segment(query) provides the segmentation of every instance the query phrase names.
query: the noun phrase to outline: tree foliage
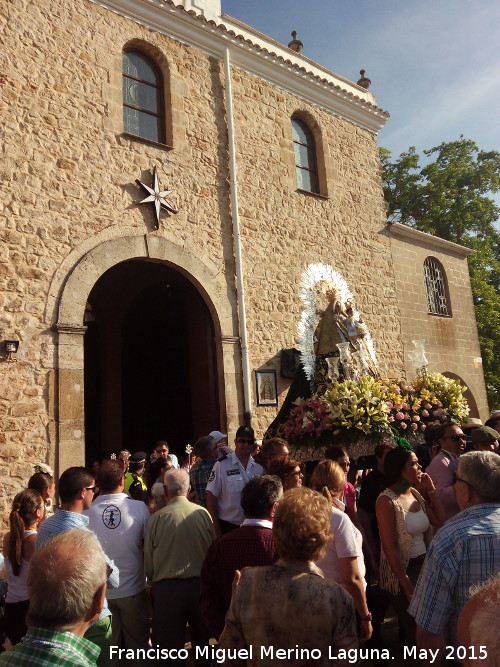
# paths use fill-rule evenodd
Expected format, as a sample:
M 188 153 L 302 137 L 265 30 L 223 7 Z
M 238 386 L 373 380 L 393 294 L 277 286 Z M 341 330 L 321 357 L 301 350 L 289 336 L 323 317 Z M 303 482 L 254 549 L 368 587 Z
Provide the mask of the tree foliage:
M 388 218 L 392 223 L 396 221 L 474 249 L 476 253 L 469 258 L 470 275 L 490 407 L 500 407 L 500 234 L 495 224 L 500 214 L 500 209 L 488 195 L 500 191 L 500 153 L 495 151 L 480 151 L 474 142 L 460 137 L 457 141 L 445 142 L 423 153 L 430 161 L 424 166 L 420 167 L 420 158 L 413 146 L 393 161 L 390 151 L 380 149 L 385 198 L 388 205 Z

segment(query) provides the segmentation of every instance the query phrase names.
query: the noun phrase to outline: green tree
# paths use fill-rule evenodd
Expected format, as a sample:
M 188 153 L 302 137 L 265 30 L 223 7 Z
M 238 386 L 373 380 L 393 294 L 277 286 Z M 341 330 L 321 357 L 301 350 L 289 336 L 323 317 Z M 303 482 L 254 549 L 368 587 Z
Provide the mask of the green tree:
M 381 147 L 380 152 L 385 196 L 388 206 L 388 218 L 392 223 L 396 221 L 474 249 L 476 253 L 469 258 L 469 267 L 485 376 L 490 407 L 500 406 L 500 278 L 500 234 L 495 226 L 500 214 L 500 209 L 488 195 L 500 191 L 500 153 L 495 151 L 480 151 L 474 142 L 460 137 L 458 141 L 446 142 L 423 152 L 430 162 L 420 167 L 420 158 L 413 146 L 393 161 L 390 151 Z

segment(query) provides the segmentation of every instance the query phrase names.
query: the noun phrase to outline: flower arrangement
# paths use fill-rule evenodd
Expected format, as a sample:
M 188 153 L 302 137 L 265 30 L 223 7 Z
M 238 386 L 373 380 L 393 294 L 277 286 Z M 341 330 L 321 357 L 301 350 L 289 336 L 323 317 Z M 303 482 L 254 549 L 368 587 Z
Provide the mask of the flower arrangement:
M 440 421 L 453 420 L 460 422 L 467 418 L 469 412 L 469 408 L 466 400 L 463 394 L 467 391 L 467 387 L 462 386 L 458 381 L 444 376 L 442 374 L 433 372 L 418 377 L 414 384 L 417 392 L 420 392 L 422 399 L 429 396 L 438 398 L 442 405 L 440 406 L 443 410 Z
M 384 390 L 379 381 L 369 376 L 362 376 L 358 381 L 350 380 L 335 384 L 332 388 L 325 392 L 325 399 L 328 404 L 333 433 L 336 436 L 343 434 L 350 440 L 363 434 L 385 433 L 390 432 Z
M 347 444 L 364 436 L 381 437 L 385 434 L 394 434 L 407 437 L 421 433 L 431 424 L 438 424 L 448 420 L 460 422 L 468 416 L 469 408 L 463 395 L 466 390 L 459 382 L 437 373 L 429 373 L 418 376 L 411 384 L 406 380 L 382 380 L 363 375 L 358 381 L 350 380 L 335 384 L 321 396 L 316 395 L 307 399 L 300 398 L 296 400 L 288 418 L 283 427 L 283 436 L 291 441 L 303 441 L 328 435 Z
M 329 407 L 325 400 L 316 395 L 307 399 L 299 398 L 294 401 L 295 407 L 291 410 L 290 415 L 283 428 L 284 437 L 291 440 L 308 436 L 321 437 L 325 431 L 331 431 L 332 426 L 329 416 Z
M 425 431 L 429 424 L 438 424 L 449 420 L 459 422 L 466 418 L 469 412 L 468 406 L 463 394 L 467 390 L 457 381 L 446 377 L 439 373 L 427 373 L 417 377 L 415 381 L 410 384 L 405 380 L 395 381 L 385 380 L 380 382 L 384 388 L 388 411 L 388 420 L 394 432 L 399 434 Z

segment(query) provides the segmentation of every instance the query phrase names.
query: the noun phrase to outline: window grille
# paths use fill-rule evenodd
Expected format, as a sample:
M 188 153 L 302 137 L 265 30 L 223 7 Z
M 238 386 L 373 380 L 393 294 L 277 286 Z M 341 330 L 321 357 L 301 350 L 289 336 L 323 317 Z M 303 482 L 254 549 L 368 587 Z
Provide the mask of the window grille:
M 442 316 L 451 316 L 451 311 L 446 274 L 440 262 L 436 259 L 432 257 L 427 257 L 424 263 L 424 278 L 427 302 L 428 312 L 434 314 Z

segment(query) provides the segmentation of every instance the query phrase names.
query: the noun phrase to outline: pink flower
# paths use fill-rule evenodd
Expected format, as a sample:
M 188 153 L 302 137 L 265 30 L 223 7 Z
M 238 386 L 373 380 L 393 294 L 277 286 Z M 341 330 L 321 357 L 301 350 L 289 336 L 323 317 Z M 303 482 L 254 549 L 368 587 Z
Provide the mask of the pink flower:
M 404 414 L 402 412 L 398 412 L 395 416 L 397 420 L 403 420 L 404 418 Z
M 398 396 L 401 392 L 400 388 L 398 387 L 396 387 L 394 391 L 394 393 L 398 394 Z
M 412 418 L 413 423 L 414 422 L 418 422 L 420 421 L 420 417 L 418 415 L 414 415 Z
M 407 424 L 405 422 L 401 422 L 399 426 L 401 427 L 399 428 L 405 429 L 403 430 L 407 429 Z
M 389 416 L 388 419 L 389 422 L 394 422 L 395 420 L 394 416 Z
M 406 388 L 406 392 L 407 391 L 411 393 L 414 393 L 415 391 L 415 389 L 410 385 L 409 384 Z
M 427 417 L 429 416 L 429 414 L 428 410 L 424 409 L 423 411 L 422 409 L 422 416 Z
M 414 431 L 418 429 L 418 425 L 415 423 L 411 423 L 411 425 L 410 426 L 413 431 L 414 429 Z
M 427 402 L 427 403 L 424 404 L 424 407 L 428 410 L 432 408 L 432 405 L 431 404 Z
M 395 403 L 394 406 L 395 409 L 397 410 L 401 410 L 403 406 L 399 403 Z
M 405 410 L 407 410 L 409 407 L 407 403 L 406 402 L 402 404 L 402 408 Z
M 438 400 L 437 402 L 436 400 L 436 404 L 438 407 L 442 407 L 443 406 L 442 402 Z
M 433 411 L 433 415 L 439 417 L 443 414 L 443 410 L 440 408 L 438 409 Z
M 404 413 L 404 418 L 405 420 L 409 420 L 410 419 L 410 415 L 408 413 Z
M 388 409 L 392 409 L 394 407 L 392 402 L 387 402 L 386 405 Z

